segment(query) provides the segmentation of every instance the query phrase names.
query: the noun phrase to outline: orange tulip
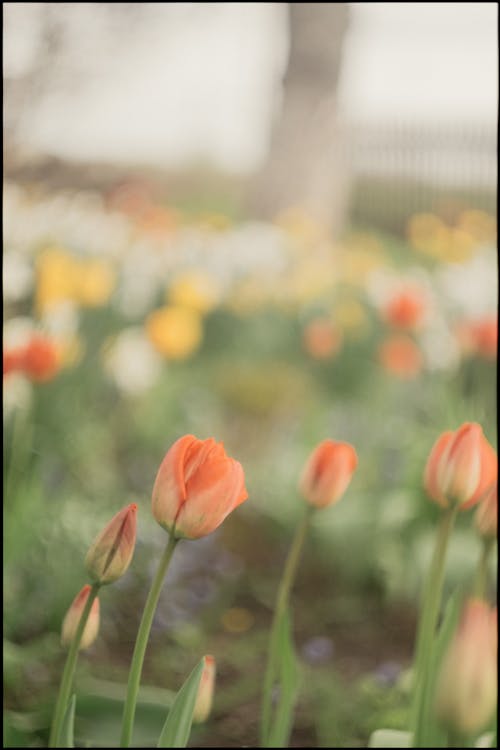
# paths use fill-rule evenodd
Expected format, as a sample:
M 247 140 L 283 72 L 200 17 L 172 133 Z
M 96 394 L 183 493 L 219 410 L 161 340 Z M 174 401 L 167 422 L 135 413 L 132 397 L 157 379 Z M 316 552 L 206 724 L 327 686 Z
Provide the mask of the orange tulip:
M 496 317 L 491 316 L 475 320 L 463 321 L 457 325 L 456 332 L 459 342 L 465 355 L 476 355 L 486 359 L 493 360 L 497 358 L 498 342 L 498 321 Z
M 487 491 L 483 498 L 478 505 L 475 515 L 475 526 L 480 535 L 486 538 L 493 538 L 497 537 L 498 525 L 498 494 L 497 481 L 491 488 Z
M 91 586 L 87 584 L 82 588 L 73 601 L 64 619 L 62 627 L 61 640 L 63 646 L 69 647 L 75 635 L 89 595 L 91 590 Z M 80 642 L 79 649 L 86 649 L 94 642 L 97 636 L 99 628 L 99 599 L 96 597 L 91 607 L 90 612 Z
M 4 375 L 14 371 L 22 372 L 33 381 L 44 382 L 53 378 L 61 367 L 61 358 L 59 349 L 55 342 L 45 336 L 35 335 L 23 346 L 8 350 L 3 353 L 3 371 Z
M 21 371 L 23 367 L 24 349 L 20 347 L 14 348 L 3 351 L 3 375 L 5 376 L 13 372 Z
M 159 469 L 152 492 L 152 512 L 158 523 L 178 538 L 183 537 L 194 539 L 207 535 L 216 529 L 231 511 L 248 498 L 242 465 L 226 455 L 223 444 L 216 443 L 214 439 L 200 440 L 192 435 L 186 435 L 175 442 L 164 457 Z
M 44 382 L 53 378 L 60 368 L 60 355 L 57 345 L 49 339 L 41 336 L 35 336 L 30 341 L 25 348 L 23 358 L 23 368 L 26 373 L 33 381 Z
M 439 671 L 436 688 L 435 707 L 436 714 L 444 725 L 465 735 L 475 735 L 485 727 L 494 714 L 497 702 L 497 638 L 495 622 L 495 614 L 486 603 L 478 599 L 473 599 L 466 603 L 458 630 L 451 642 Z
M 432 499 L 445 508 L 454 503 L 458 504 L 463 511 L 479 502 L 497 479 L 497 459 L 495 451 L 485 438 L 480 425 L 476 423 L 464 423 L 456 432 L 449 431 L 442 434 L 433 446 L 427 462 L 424 474 L 424 485 L 427 492 Z
M 133 503 L 124 508 L 115 515 L 97 537 L 87 554 L 85 562 L 88 573 L 95 582 L 102 585 L 112 583 L 123 575 L 128 568 L 133 555 L 136 538 L 136 525 L 137 505 Z
M 200 723 L 205 722 L 211 711 L 212 706 L 216 672 L 216 667 L 215 658 L 210 655 L 204 656 L 204 665 L 193 713 L 193 723 Z
M 398 292 L 390 298 L 382 310 L 382 315 L 389 324 L 395 327 L 403 329 L 413 329 L 418 328 L 422 321 L 425 313 L 426 304 L 423 295 L 416 289 L 408 288 Z
M 352 475 L 357 466 L 358 460 L 355 450 L 350 444 L 331 440 L 324 440 L 315 449 L 307 461 L 300 480 L 299 486 L 301 492 L 308 503 L 318 508 L 322 508 L 337 502 L 341 497 L 349 485 Z
M 423 365 L 423 357 L 419 348 L 410 337 L 402 335 L 395 335 L 388 338 L 380 344 L 378 351 L 379 361 L 386 371 L 395 376 L 406 380 L 410 380 L 417 376 L 421 370 Z
M 342 342 L 342 334 L 328 318 L 318 318 L 308 323 L 303 332 L 303 345 L 307 352 L 313 357 L 317 359 L 327 359 L 335 355 L 340 349 Z

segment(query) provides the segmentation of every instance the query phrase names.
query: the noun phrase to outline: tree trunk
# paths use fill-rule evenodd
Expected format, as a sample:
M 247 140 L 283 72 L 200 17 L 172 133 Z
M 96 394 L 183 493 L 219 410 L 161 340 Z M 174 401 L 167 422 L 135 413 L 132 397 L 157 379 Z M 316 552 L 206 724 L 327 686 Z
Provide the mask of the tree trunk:
M 348 6 L 344 3 L 289 3 L 290 52 L 288 64 L 283 83 L 283 100 L 282 111 L 273 133 L 268 161 L 254 185 L 253 207 L 258 215 L 268 218 L 292 206 L 301 208 L 336 234 L 341 228 L 348 198 L 348 172 L 337 115 L 336 94 L 341 65 L 343 42 L 348 23 Z

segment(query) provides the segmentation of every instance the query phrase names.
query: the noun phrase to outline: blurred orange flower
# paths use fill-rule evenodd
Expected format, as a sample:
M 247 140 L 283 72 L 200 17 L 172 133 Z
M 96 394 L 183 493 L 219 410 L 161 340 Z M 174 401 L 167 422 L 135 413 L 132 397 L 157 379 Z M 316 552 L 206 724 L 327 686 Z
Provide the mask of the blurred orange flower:
M 478 505 L 474 520 L 476 528 L 480 535 L 486 538 L 496 538 L 498 530 L 498 486 L 496 482 L 485 495 Z
M 357 455 L 353 446 L 348 443 L 340 442 L 327 439 L 321 442 L 312 453 L 306 463 L 299 484 L 301 493 L 309 504 L 317 508 L 323 508 L 335 503 L 339 500 L 346 490 L 358 463 Z
M 423 366 L 423 356 L 419 348 L 411 338 L 403 335 L 395 335 L 388 338 L 379 345 L 378 352 L 379 361 L 385 370 L 391 374 L 403 379 L 413 379 L 419 374 Z
M 91 586 L 87 584 L 81 590 L 74 599 L 67 612 L 63 621 L 61 636 L 61 642 L 63 646 L 69 647 L 76 634 L 77 629 L 86 604 L 91 591 Z M 100 610 L 99 599 L 96 597 L 92 605 L 80 642 L 79 649 L 86 649 L 94 642 L 98 634 L 100 619 Z
M 313 357 L 317 359 L 326 359 L 336 354 L 340 349 L 342 342 L 342 335 L 340 331 L 329 318 L 321 317 L 310 321 L 305 327 L 303 331 L 303 344 L 306 351 Z
M 426 309 L 426 301 L 423 295 L 418 289 L 409 287 L 396 292 L 383 307 L 381 312 L 384 319 L 391 325 L 397 328 L 404 329 L 415 329 L 419 327 L 422 322 Z
M 487 603 L 479 599 L 471 599 L 466 602 L 458 628 L 452 639 L 441 664 L 437 680 L 435 710 L 437 715 L 444 725 L 464 735 L 474 735 L 483 729 L 493 717 L 497 703 L 497 641 L 496 610 L 492 610 Z
M 44 382 L 53 378 L 61 368 L 62 362 L 60 348 L 52 339 L 39 335 L 35 335 L 23 346 L 17 347 L 3 352 L 3 372 L 4 376 L 12 372 L 22 372 L 30 379 L 36 382 Z
M 481 319 L 461 322 L 456 329 L 456 334 L 463 351 L 467 355 L 477 355 L 484 358 L 493 360 L 497 358 L 498 342 L 498 319 L 492 315 Z

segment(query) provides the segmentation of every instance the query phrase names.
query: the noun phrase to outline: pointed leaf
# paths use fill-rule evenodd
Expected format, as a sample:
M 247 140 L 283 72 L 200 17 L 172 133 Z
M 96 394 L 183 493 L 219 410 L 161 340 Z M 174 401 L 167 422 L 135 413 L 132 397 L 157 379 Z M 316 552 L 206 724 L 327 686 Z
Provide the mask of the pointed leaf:
M 293 713 L 296 700 L 299 681 L 299 671 L 293 644 L 291 629 L 291 624 L 289 612 L 285 611 L 279 623 L 277 641 L 277 655 L 280 692 L 272 726 L 268 739 L 268 746 L 275 748 L 287 747 L 293 721 Z
M 421 722 L 415 734 L 415 746 L 420 747 L 442 747 L 446 745 L 446 735 L 437 723 L 432 714 L 432 706 L 434 697 L 435 685 L 438 674 L 439 668 L 449 643 L 457 626 L 463 596 L 461 590 L 456 590 L 450 597 L 446 605 L 441 625 L 432 646 L 431 667 L 429 673 L 425 691 L 422 695 Z
M 158 748 L 183 748 L 187 746 L 191 730 L 193 714 L 204 665 L 204 658 L 202 658 L 190 674 L 178 692 L 169 711 L 157 745 Z

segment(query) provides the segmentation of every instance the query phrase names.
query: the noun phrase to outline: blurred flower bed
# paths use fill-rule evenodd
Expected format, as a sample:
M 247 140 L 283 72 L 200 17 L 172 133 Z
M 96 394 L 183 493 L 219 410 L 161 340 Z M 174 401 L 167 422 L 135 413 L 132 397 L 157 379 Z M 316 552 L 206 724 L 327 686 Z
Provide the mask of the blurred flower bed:
M 481 423 L 490 442 L 496 446 L 497 286 L 496 219 L 478 210 L 461 210 L 451 222 L 431 213 L 411 217 L 404 238 L 353 228 L 337 243 L 297 207 L 267 223 L 236 221 L 225 215 L 184 213 L 158 199 L 148 184 L 133 180 L 104 195 L 93 192 L 46 193 L 34 186 L 4 185 L 3 325 L 4 485 L 4 607 L 6 724 L 9 746 L 43 745 L 62 656 L 59 647 L 60 623 L 82 575 L 84 551 L 112 512 L 130 501 L 139 504 L 137 552 L 129 574 L 107 593 L 109 616 L 80 670 L 83 699 L 76 725 L 85 736 L 114 737 L 121 713 L 120 699 L 153 560 L 163 537 L 148 513 L 156 467 L 169 446 L 183 433 L 222 440 L 245 467 L 250 501 L 218 531 L 201 542 L 182 546 L 169 574 L 154 624 L 155 657 L 145 667 L 151 692 L 144 696 L 139 733 L 145 746 L 159 731 L 162 700 L 188 670 L 189 650 L 217 654 L 220 679 L 213 718 L 194 738 L 197 746 L 236 746 L 257 737 L 256 717 L 268 624 L 289 534 L 298 517 L 297 478 L 305 458 L 318 441 L 328 436 L 355 444 L 360 466 L 348 498 L 313 527 L 314 543 L 307 546 L 294 595 L 296 642 L 311 687 L 299 703 L 292 745 L 360 746 L 377 726 L 403 724 L 404 673 L 411 660 L 415 598 L 429 556 L 436 509 L 423 497 L 422 473 L 428 451 L 439 433 L 472 419 Z M 460 525 L 450 549 L 450 584 L 471 574 L 478 554 L 477 542 Z

